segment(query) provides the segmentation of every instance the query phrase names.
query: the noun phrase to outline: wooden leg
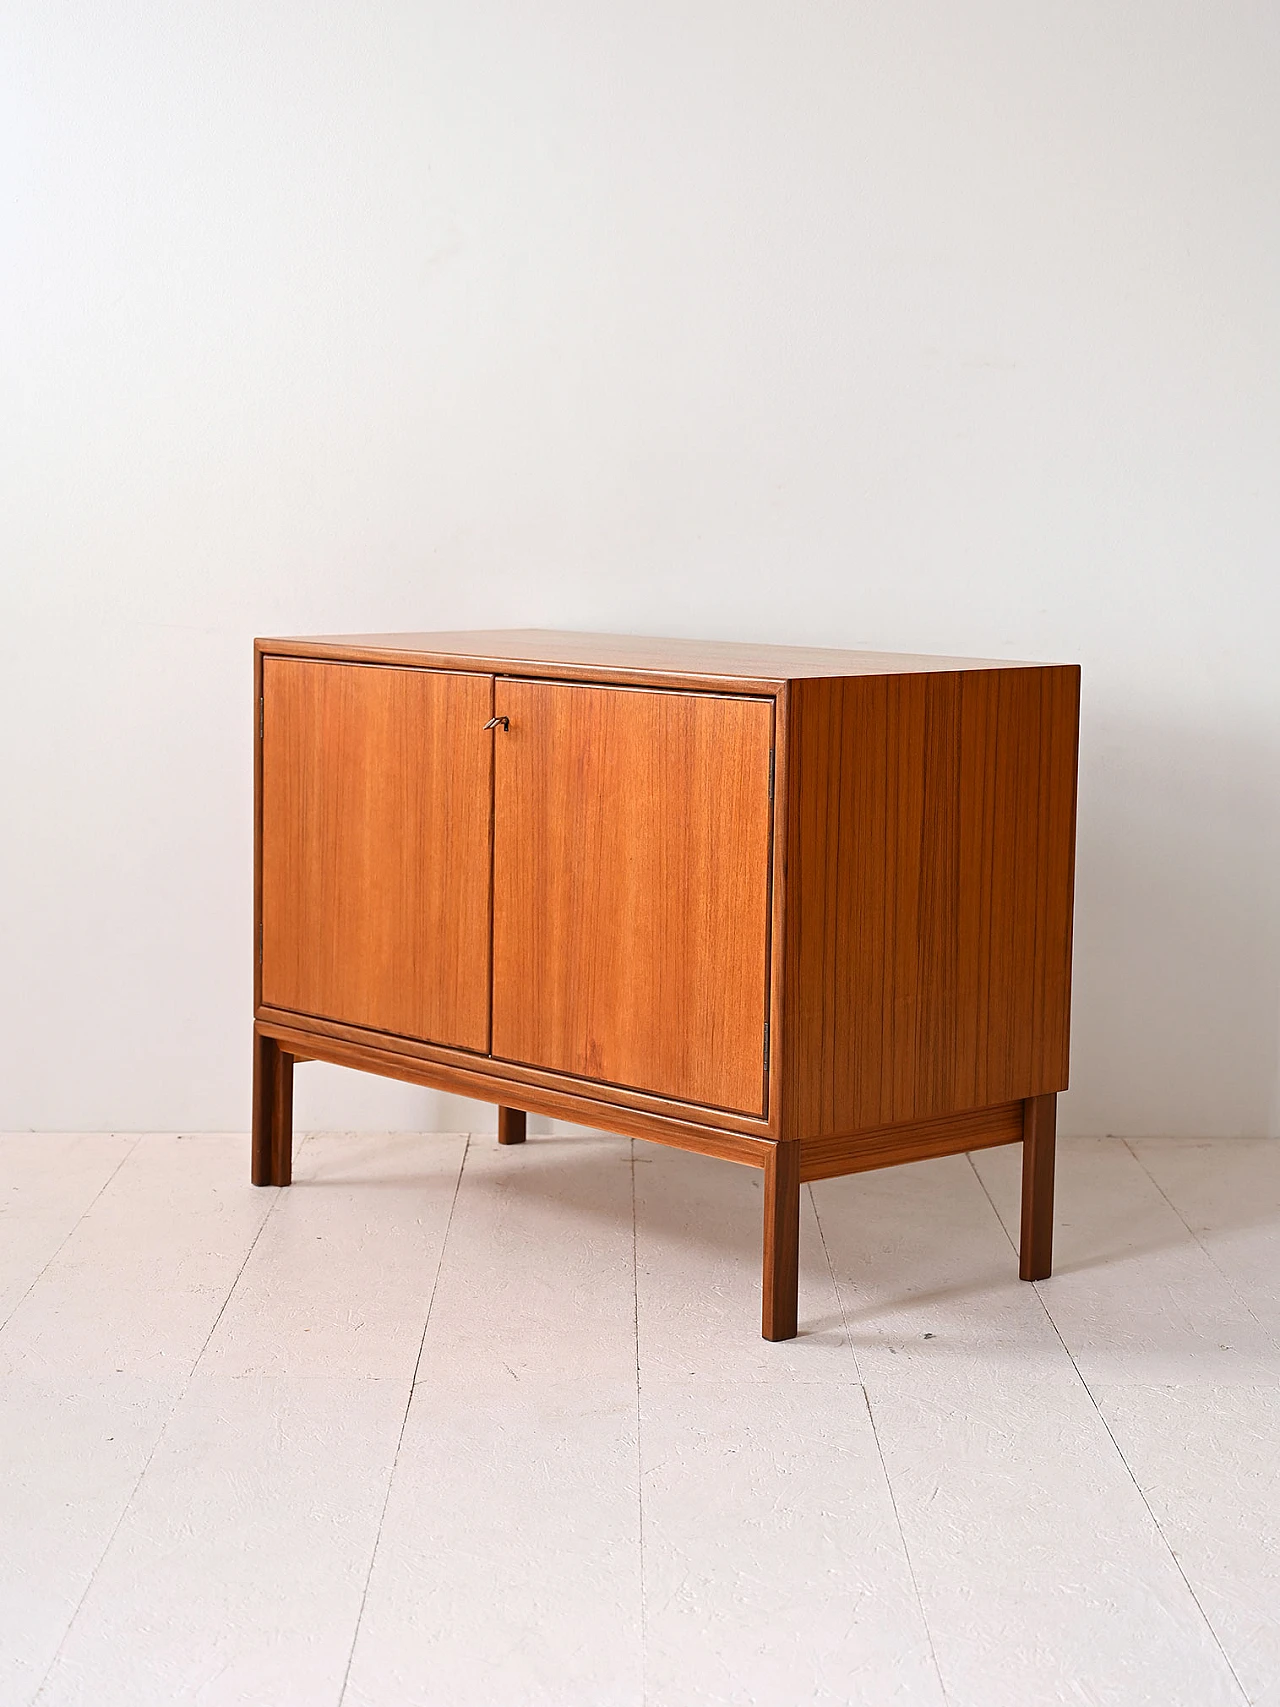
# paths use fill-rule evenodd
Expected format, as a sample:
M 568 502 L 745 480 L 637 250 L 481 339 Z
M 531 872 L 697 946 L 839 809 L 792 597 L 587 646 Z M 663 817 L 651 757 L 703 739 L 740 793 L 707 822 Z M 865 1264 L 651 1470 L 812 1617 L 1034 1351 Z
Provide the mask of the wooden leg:
M 1025 1100 L 1024 1104 L 1020 1257 L 1020 1278 L 1029 1281 L 1043 1280 L 1051 1275 L 1052 1255 L 1056 1115 L 1056 1094 L 1048 1094 Z
M 254 1046 L 251 1177 L 253 1185 L 286 1186 L 291 1183 L 293 1057 L 280 1049 L 275 1040 L 255 1032 Z
M 776 1142 L 764 1167 L 763 1271 L 762 1276 L 762 1333 L 765 1340 L 778 1341 L 794 1338 L 797 1332 L 797 1309 L 800 1194 L 800 1145 L 798 1141 Z
M 499 1105 L 498 1116 L 498 1143 L 505 1145 L 521 1144 L 526 1141 L 526 1112 Z
M 279 1187 L 290 1186 L 292 1177 L 293 1123 L 293 1079 L 294 1057 L 277 1047 L 277 1053 L 274 1083 L 272 1127 L 272 1144 L 274 1183 Z

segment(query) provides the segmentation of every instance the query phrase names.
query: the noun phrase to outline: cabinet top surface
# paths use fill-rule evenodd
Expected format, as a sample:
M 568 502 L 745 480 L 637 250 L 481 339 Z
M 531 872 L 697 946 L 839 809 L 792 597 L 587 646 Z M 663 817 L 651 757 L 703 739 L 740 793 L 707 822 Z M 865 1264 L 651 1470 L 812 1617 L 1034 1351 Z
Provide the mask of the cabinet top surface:
M 513 664 L 529 669 L 563 667 L 776 681 L 789 679 L 902 674 L 1041 667 L 1021 661 L 891 653 L 824 648 L 535 629 L 308 636 L 258 641 L 263 650 L 323 656 L 343 656 L 379 654 L 444 658 L 472 664 Z

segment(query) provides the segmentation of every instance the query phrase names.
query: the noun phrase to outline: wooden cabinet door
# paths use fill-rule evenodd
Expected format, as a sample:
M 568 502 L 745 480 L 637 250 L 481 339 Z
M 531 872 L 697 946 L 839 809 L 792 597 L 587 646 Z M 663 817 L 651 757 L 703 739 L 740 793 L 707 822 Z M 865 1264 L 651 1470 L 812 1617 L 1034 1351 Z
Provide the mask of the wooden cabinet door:
M 718 1108 L 758 1115 L 765 1109 L 764 1030 L 767 1012 L 771 839 L 770 768 L 774 706 L 767 700 L 497 679 L 494 708 L 511 726 L 495 735 L 493 1054 L 507 1060 Z
M 268 1005 L 417 1039 L 486 1053 L 489 1046 L 489 988 L 492 735 L 483 729 L 491 713 L 492 676 L 267 657 L 264 661 L 261 815 L 262 999 Z

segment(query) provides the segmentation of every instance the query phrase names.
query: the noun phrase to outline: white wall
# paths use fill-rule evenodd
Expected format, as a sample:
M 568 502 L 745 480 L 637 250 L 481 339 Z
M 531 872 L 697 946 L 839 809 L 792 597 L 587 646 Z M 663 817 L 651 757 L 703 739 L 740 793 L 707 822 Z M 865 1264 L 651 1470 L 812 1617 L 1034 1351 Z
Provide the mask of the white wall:
M 1085 666 L 1074 1073 L 1064 1126 L 1122 1133 L 1275 1133 L 1280 1042 L 1280 576 L 1280 219 L 1280 9 L 1273 4 L 1077 3 L 492 3 L 9 3 L 0 14 L 0 923 L 0 1126 L 237 1129 L 247 1122 L 250 978 L 250 639 L 254 633 L 529 624 L 1078 660 Z M 299 1074 L 303 1125 L 492 1125 L 492 1113 L 328 1068 Z

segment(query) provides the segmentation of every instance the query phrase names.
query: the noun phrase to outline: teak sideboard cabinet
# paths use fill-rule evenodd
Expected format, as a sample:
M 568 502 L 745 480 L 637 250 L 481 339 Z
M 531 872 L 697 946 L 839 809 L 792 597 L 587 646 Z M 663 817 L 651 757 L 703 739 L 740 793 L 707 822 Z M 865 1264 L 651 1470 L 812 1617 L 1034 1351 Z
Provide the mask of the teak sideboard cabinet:
M 262 640 L 256 642 L 255 1033 L 252 1179 L 263 1186 L 290 1183 L 293 1063 L 322 1059 L 499 1104 L 499 1142 L 520 1143 L 527 1110 L 708 1154 L 763 1172 L 763 1335 L 775 1341 L 795 1335 L 801 1182 L 998 1144 L 1023 1144 L 1022 1278 L 1050 1273 L 1056 1093 L 1067 1086 L 1079 674 L 1078 668 L 531 630 Z

